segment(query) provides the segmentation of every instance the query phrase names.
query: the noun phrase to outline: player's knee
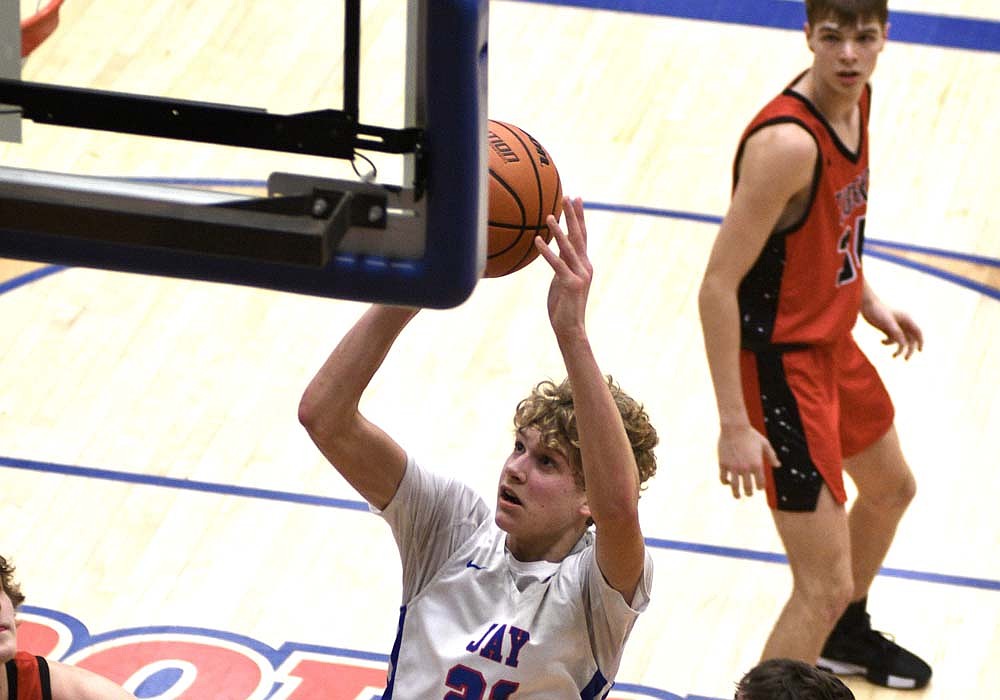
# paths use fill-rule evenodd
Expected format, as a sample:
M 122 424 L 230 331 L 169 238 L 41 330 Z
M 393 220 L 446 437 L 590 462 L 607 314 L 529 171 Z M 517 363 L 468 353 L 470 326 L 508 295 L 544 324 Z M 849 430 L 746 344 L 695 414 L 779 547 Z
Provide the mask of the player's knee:
M 880 511 L 895 512 L 905 510 L 915 497 L 917 489 L 916 480 L 911 471 L 904 466 L 897 476 L 880 484 L 880 488 L 867 494 L 865 499 L 869 506 Z
M 910 504 L 916 496 L 917 488 L 916 480 L 913 474 L 907 469 L 905 474 L 901 481 L 897 494 L 898 503 L 904 508 Z
M 797 592 L 813 615 L 817 624 L 832 627 L 840 617 L 854 596 L 854 588 L 853 579 L 848 570 L 842 573 L 834 572 L 829 572 L 824 576 L 815 580 L 809 584 L 796 586 Z

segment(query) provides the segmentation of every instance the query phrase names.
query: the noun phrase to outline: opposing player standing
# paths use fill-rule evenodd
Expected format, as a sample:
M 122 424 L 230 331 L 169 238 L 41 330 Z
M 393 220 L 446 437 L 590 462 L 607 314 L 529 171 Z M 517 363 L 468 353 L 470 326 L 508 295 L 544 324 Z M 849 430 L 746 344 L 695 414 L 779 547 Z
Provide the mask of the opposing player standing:
M 868 284 L 861 265 L 868 191 L 868 124 L 871 95 L 869 80 L 888 35 L 887 0 L 806 0 L 806 35 L 814 63 L 753 119 L 741 138 L 735 161 L 733 194 L 704 275 L 699 300 L 706 349 L 720 415 L 719 476 L 736 497 L 764 488 L 791 566 L 794 588 L 766 643 L 762 658 L 792 657 L 842 673 L 860 673 L 876 684 L 902 688 L 922 687 L 932 674 L 926 663 L 872 628 L 866 608 L 868 591 L 892 541 L 900 519 L 915 494 L 915 480 L 903 456 L 895 429 L 893 405 L 878 375 L 850 334 L 859 314 L 907 359 L 923 345 L 922 331 L 907 314 L 886 307 Z M 842 471 L 848 471 L 859 493 L 848 513 Z

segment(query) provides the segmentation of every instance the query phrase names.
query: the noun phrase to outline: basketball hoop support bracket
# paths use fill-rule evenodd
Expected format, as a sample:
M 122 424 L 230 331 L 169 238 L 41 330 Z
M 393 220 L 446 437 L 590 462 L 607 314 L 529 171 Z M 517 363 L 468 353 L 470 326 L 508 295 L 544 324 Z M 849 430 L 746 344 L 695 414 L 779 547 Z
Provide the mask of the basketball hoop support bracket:
M 200 202 L 166 201 L 134 192 L 125 193 L 61 187 L 33 182 L 29 172 L 0 168 L 0 204 L 5 216 L 19 223 L 16 228 L 22 234 L 62 236 L 110 244 L 125 244 L 134 248 L 133 257 L 142 258 L 144 249 L 163 248 L 186 254 L 221 256 L 267 263 L 298 265 L 321 268 L 329 263 L 332 254 L 350 227 L 385 229 L 386 223 L 387 197 L 377 185 L 358 185 L 357 191 L 314 190 L 306 194 Z

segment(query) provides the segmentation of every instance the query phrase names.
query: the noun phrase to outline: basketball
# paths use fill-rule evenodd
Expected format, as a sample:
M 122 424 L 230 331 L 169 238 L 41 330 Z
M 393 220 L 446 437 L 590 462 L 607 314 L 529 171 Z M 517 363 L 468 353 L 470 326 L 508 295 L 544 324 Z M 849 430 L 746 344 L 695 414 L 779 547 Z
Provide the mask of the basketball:
M 562 209 L 562 191 L 560 178 L 555 163 L 544 147 L 529 134 L 516 126 L 489 119 L 488 147 L 489 151 L 488 232 L 488 245 L 485 277 L 500 277 L 521 269 L 538 256 L 533 239 L 540 234 L 547 243 L 551 237 L 545 219 L 551 213 L 559 220 Z

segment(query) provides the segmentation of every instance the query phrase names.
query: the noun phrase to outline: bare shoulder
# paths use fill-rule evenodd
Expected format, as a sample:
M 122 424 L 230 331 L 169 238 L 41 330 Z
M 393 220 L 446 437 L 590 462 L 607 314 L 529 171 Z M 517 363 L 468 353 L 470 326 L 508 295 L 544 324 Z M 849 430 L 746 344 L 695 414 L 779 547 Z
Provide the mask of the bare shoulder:
M 746 141 L 740 163 L 740 179 L 747 177 L 752 179 L 759 177 L 764 178 L 773 185 L 777 181 L 788 181 L 800 184 L 811 179 L 819 150 L 815 140 L 811 133 L 802 126 L 795 123 L 778 123 L 763 128 L 751 135 Z
M 815 139 L 811 132 L 802 125 L 795 122 L 780 122 L 763 127 L 752 134 L 747 140 L 746 149 L 770 151 L 776 151 L 785 155 L 815 155 L 818 151 Z
M 105 677 L 78 667 L 54 661 L 49 661 L 49 667 L 53 700 L 135 700 L 135 696 Z

